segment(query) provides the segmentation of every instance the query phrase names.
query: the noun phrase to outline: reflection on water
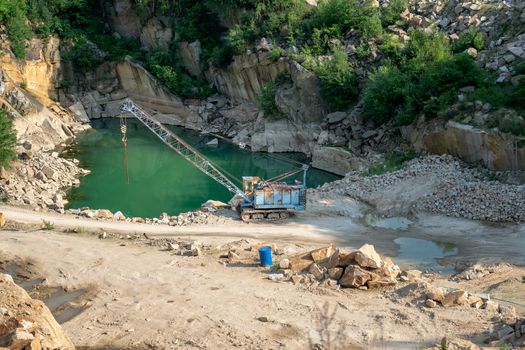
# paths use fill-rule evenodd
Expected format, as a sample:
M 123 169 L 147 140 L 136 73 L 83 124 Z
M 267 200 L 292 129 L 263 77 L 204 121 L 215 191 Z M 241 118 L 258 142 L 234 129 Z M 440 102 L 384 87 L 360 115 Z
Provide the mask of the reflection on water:
M 412 222 L 408 218 L 400 217 L 382 218 L 376 215 L 371 214 L 367 214 L 363 219 L 365 224 L 370 226 L 389 229 L 396 230 L 407 230 Z
M 445 273 L 451 273 L 453 270 L 440 265 L 438 259 L 449 256 L 453 256 L 458 254 L 458 250 L 457 246 L 451 243 L 434 241 L 405 237 L 399 237 L 393 241 L 400 246 L 399 253 L 395 258 L 395 262 L 403 268 L 405 269 L 409 268 L 428 269 Z

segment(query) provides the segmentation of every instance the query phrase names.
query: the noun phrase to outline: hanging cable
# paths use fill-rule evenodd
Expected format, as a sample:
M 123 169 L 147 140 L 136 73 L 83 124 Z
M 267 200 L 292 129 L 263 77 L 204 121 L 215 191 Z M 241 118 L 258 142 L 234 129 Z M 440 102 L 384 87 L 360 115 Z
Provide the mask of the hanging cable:
M 124 155 L 125 169 L 125 173 L 127 184 L 130 184 L 128 167 L 127 148 L 127 124 L 126 117 L 121 112 L 120 117 L 120 128 L 122 135 L 122 141 L 124 148 Z

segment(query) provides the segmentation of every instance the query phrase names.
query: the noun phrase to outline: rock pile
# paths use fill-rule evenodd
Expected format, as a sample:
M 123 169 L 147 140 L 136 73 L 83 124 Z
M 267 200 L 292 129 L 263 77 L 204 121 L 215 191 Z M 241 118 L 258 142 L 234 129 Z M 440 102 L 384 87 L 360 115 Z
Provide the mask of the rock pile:
M 65 197 L 67 188 L 78 185 L 79 183 L 78 177 L 89 173 L 89 171 L 79 168 L 78 161 L 61 158 L 57 152 L 48 153 L 46 152 L 31 153 L 31 145 L 26 142 L 24 146 L 26 149 L 25 156 L 20 161 L 13 165 L 13 169 L 0 181 L 0 186 L 6 196 L 4 199 L 15 203 L 29 205 L 35 208 L 46 208 L 61 211 L 67 203 Z
M 239 216 L 236 213 L 229 209 L 217 209 L 206 207 L 195 211 L 183 213 L 173 216 L 163 213 L 157 218 L 127 217 L 120 211 L 114 213 L 106 209 L 92 209 L 88 208 L 72 209 L 65 210 L 66 213 L 99 220 L 118 221 L 151 224 L 158 225 L 185 226 L 197 224 L 219 224 L 228 222 Z
M 50 349 L 72 350 L 76 349 L 69 339 L 64 334 L 62 329 L 53 317 L 50 311 L 42 301 L 34 300 L 21 288 L 14 283 L 10 275 L 0 274 L 0 288 L 2 292 L 0 296 L 0 348 L 32 350 Z
M 523 319 L 519 319 L 514 323 L 505 325 L 495 331 L 494 329 L 488 339 L 486 339 L 485 343 L 492 347 L 498 347 L 504 344 L 513 344 L 517 346 L 516 348 L 525 346 L 525 341 L 519 339 L 525 336 L 525 319 L 521 318 Z
M 428 183 L 425 193 L 421 198 L 413 198 L 412 211 L 417 212 L 423 211 L 455 217 L 496 222 L 525 222 L 525 185 L 512 185 L 490 180 L 489 173 L 470 168 L 465 164 L 450 156 L 439 156 L 433 155 L 419 158 L 409 161 L 403 169 L 377 176 L 371 176 L 367 177 L 356 171 L 348 173 L 344 179 L 323 185 L 318 191 L 343 194 L 364 202 L 369 203 L 375 198 L 380 198 L 381 194 L 403 183 L 417 183 L 427 179 Z
M 285 276 L 289 276 L 294 283 L 301 283 L 312 277 L 317 281 L 325 283 L 329 285 L 339 285 L 343 287 L 366 289 L 392 285 L 397 284 L 397 279 L 401 272 L 398 266 L 394 264 L 390 258 L 383 258 L 375 251 L 374 246 L 367 244 L 355 251 L 348 251 L 344 249 L 339 249 L 332 245 L 304 253 L 297 254 L 287 259 L 282 259 L 279 263 L 280 270 L 278 272 Z

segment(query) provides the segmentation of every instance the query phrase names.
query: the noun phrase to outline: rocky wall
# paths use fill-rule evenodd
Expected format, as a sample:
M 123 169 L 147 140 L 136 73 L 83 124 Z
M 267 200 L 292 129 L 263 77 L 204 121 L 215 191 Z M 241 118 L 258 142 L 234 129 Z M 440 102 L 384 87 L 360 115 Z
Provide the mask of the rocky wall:
M 480 163 L 492 170 L 525 170 L 525 148 L 521 147 L 523 142 L 517 142 L 518 147 L 515 151 L 513 146 L 518 139 L 512 135 L 503 133 L 495 129 L 487 130 L 478 129 L 472 126 L 450 121 L 445 124 L 438 121 L 428 122 L 420 121 L 416 127 L 406 127 L 401 130 L 403 134 L 418 151 L 428 151 L 435 154 L 450 154 L 470 163 Z

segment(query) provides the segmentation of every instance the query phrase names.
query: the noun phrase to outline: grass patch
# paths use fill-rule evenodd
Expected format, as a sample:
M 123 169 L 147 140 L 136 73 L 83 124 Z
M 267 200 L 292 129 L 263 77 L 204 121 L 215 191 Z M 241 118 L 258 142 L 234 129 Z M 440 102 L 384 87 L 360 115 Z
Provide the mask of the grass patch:
M 50 222 L 51 221 L 42 220 L 42 229 L 45 230 L 53 230 L 55 228 L 54 223 Z
M 416 154 L 414 151 L 410 151 L 402 154 L 395 154 L 393 153 L 386 155 L 385 160 L 382 162 L 371 166 L 361 175 L 366 176 L 375 176 L 399 170 L 403 168 L 405 163 L 410 160 L 416 158 Z

